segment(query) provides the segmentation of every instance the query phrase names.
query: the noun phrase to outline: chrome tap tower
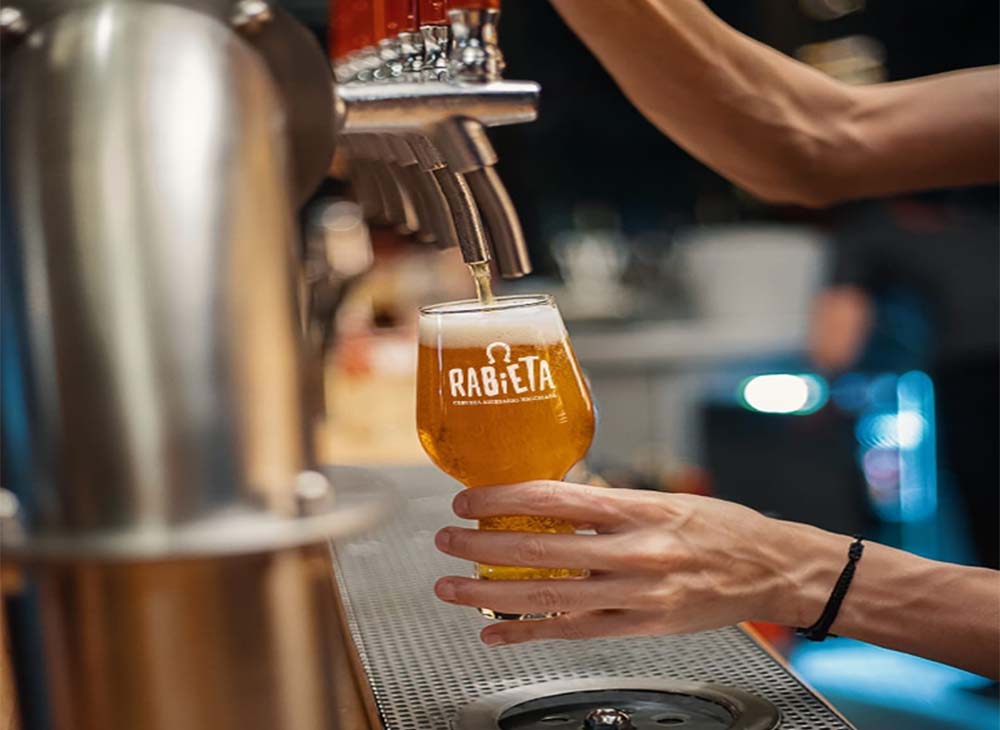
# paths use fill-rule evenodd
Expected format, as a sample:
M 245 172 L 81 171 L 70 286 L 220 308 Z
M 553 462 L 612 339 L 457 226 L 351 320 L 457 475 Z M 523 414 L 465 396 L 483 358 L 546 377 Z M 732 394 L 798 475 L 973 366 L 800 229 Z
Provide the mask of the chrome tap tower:
M 497 40 L 498 4 L 468 1 L 402 2 L 387 1 L 382 24 L 375 4 L 372 35 L 350 32 L 359 25 L 368 28 L 367 17 L 355 8 L 345 8 L 342 25 L 337 23 L 336 10 L 331 28 L 339 114 L 338 135 L 346 152 L 352 181 L 368 216 L 443 247 L 459 246 L 465 263 L 493 262 L 495 269 L 507 279 L 530 274 L 531 265 L 518 217 L 494 166 L 498 159 L 486 133 L 487 127 L 534 121 L 540 89 L 536 83 L 501 79 L 504 64 Z

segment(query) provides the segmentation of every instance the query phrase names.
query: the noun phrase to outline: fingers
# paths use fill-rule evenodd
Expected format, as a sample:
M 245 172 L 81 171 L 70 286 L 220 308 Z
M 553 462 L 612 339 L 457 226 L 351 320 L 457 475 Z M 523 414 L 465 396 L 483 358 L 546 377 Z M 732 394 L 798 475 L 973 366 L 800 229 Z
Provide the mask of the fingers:
M 589 611 L 568 614 L 551 619 L 523 621 L 506 621 L 489 626 L 481 632 L 481 641 L 492 646 L 513 644 L 539 640 L 577 640 L 604 637 L 653 635 L 666 632 L 666 628 L 660 626 L 657 613 L 649 611 L 625 610 Z
M 614 535 L 586 535 L 510 532 L 478 530 L 454 527 L 449 527 L 438 531 L 434 542 L 441 552 L 475 562 L 496 565 L 553 568 L 569 568 L 599 570 L 627 570 L 635 567 L 629 559 L 628 545 L 622 544 L 622 538 Z
M 435 593 L 446 602 L 471 606 L 489 608 L 499 612 L 529 614 L 588 611 L 602 609 L 637 608 L 642 596 L 636 581 L 629 579 L 567 579 L 511 581 L 494 581 L 455 577 L 440 579 L 435 586 Z
M 493 487 L 479 487 L 463 490 L 453 499 L 453 509 L 458 516 L 470 519 L 516 515 L 540 516 L 564 519 L 577 524 L 590 524 L 599 528 L 634 523 L 641 520 L 646 497 L 642 492 L 597 487 L 554 481 L 536 481 Z

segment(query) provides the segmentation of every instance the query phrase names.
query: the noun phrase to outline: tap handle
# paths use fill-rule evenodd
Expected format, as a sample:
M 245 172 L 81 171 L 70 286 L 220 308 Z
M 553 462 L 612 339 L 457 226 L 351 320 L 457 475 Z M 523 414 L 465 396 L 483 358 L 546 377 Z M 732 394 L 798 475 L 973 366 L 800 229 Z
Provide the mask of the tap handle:
M 399 33 L 414 32 L 418 29 L 417 11 L 417 0 L 384 0 L 384 27 L 386 37 L 396 37 Z
M 418 0 L 418 20 L 420 26 L 448 26 L 447 5 L 446 0 Z
M 374 43 L 377 45 L 379 42 L 387 37 L 386 30 L 386 10 L 387 0 L 372 0 L 372 21 L 373 27 L 372 31 Z
M 500 0 L 445 0 L 449 10 L 456 9 L 501 10 L 501 4 Z
M 329 27 L 329 50 L 331 58 L 338 60 L 343 59 L 352 53 L 374 44 L 376 40 L 374 31 L 376 23 L 375 10 L 376 0 L 330 0 L 329 11 L 330 18 Z

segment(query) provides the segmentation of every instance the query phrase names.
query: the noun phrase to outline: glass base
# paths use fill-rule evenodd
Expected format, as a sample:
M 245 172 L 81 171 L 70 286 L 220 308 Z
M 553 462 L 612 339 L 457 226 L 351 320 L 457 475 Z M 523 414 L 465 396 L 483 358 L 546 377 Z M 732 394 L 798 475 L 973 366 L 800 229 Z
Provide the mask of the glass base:
M 558 617 L 563 614 L 560 612 L 554 612 L 532 613 L 526 614 L 498 612 L 487 608 L 479 608 L 478 611 L 486 618 L 491 620 L 506 621 L 515 621 L 538 620 Z

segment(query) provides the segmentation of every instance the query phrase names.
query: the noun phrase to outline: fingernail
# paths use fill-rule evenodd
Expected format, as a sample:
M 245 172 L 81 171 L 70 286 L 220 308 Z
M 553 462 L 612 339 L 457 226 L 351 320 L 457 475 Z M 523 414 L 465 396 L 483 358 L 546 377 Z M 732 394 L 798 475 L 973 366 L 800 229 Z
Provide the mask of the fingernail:
M 438 532 L 435 537 L 435 543 L 438 548 L 442 550 L 447 550 L 451 542 L 451 531 L 446 528 L 439 531 Z
M 504 642 L 503 637 L 499 635 L 494 633 L 483 635 L 482 640 L 486 645 L 491 646 L 495 646 L 502 645 Z
M 459 516 L 466 517 L 469 512 L 468 497 L 465 493 L 460 493 L 453 499 L 453 511 Z
M 438 597 L 442 600 L 450 602 L 454 601 L 456 596 L 455 586 L 449 582 L 441 582 L 435 587 L 435 591 Z

